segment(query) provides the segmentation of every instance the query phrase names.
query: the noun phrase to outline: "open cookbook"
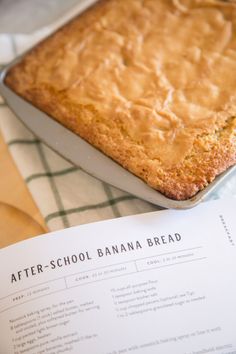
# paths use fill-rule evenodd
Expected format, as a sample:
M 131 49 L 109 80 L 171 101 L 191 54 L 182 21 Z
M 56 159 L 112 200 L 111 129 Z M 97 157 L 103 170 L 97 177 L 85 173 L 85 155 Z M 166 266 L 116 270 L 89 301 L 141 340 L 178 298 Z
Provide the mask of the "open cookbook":
M 85 354 L 121 354 L 125 353 L 150 354 L 203 354 L 207 353 L 228 354 L 236 354 L 236 221 L 235 216 L 236 198 L 203 203 L 190 211 L 167 210 L 94 223 L 71 228 L 47 234 L 18 243 L 0 250 L 0 354 L 57 354 L 62 353 Z

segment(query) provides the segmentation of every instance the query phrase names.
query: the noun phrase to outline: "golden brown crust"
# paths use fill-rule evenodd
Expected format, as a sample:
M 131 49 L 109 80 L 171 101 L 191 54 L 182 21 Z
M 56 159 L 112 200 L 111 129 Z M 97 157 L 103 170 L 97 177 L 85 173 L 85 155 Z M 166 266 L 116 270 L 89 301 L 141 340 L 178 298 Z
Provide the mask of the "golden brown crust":
M 82 77 L 84 86 L 77 84 L 76 88 L 83 99 L 74 99 L 74 91 L 70 89 L 75 83 L 68 85 L 67 78 L 67 71 L 63 72 L 63 76 L 58 70 L 54 75 L 57 56 L 61 49 L 65 49 L 69 38 L 73 39 L 70 50 L 89 37 L 91 32 L 93 33 L 98 21 L 111 12 L 111 2 L 113 7 L 120 3 L 124 6 L 124 0 L 103 0 L 94 7 L 87 11 L 40 44 L 26 55 L 22 61 L 11 69 L 6 78 L 6 84 L 26 99 L 92 144 L 153 187 L 169 197 L 178 200 L 188 199 L 204 188 L 218 175 L 236 162 L 236 144 L 235 139 L 236 121 L 235 117 L 236 105 L 232 104 L 224 116 L 222 109 L 214 110 L 215 116 L 209 118 L 207 127 L 195 126 L 188 127 L 188 120 L 184 121 L 187 133 L 186 144 L 181 147 L 179 154 L 178 150 L 182 140 L 176 140 L 171 151 L 166 154 L 169 164 L 162 160 L 165 153 L 165 147 L 157 153 L 152 153 L 153 142 L 151 132 L 146 131 L 151 143 L 140 135 L 140 128 L 137 134 L 133 134 L 133 129 L 126 125 L 127 117 L 123 121 L 123 116 L 117 113 L 111 114 L 110 107 L 105 111 L 100 102 L 106 106 L 106 99 L 102 98 L 101 102 L 96 98 L 97 92 L 87 100 L 88 88 L 88 74 L 82 71 L 90 64 L 88 56 L 78 64 L 83 68 L 78 68 L 77 61 L 72 69 L 81 70 L 78 75 Z M 130 121 L 137 123 L 142 122 L 141 113 L 145 103 L 138 103 L 136 99 L 133 111 L 129 109 L 132 114 Z M 116 53 L 120 38 L 109 37 L 111 48 Z M 158 2 L 155 0 L 142 1 L 150 6 Z M 113 107 L 115 113 L 122 104 L 119 100 L 117 105 Z M 166 1 L 169 7 L 167 11 L 172 11 L 172 1 Z M 194 0 L 188 0 L 185 4 L 194 4 Z M 166 151 L 169 141 L 165 135 Z M 176 151 L 177 157 L 171 158 Z M 67 70 L 69 65 L 63 64 Z M 44 63 L 48 57 L 48 64 Z M 56 59 L 51 62 L 52 56 Z M 45 78 L 40 77 L 46 73 Z M 132 57 L 127 58 L 132 62 Z M 94 79 L 98 80 L 94 73 Z M 115 95 L 112 102 L 116 100 Z M 75 30 L 77 34 L 75 39 Z

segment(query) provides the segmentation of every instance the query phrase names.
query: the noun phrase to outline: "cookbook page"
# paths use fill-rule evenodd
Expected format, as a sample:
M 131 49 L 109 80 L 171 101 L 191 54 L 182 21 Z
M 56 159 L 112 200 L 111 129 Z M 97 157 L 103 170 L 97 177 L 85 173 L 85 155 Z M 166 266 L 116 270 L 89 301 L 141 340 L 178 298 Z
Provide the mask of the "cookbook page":
M 75 227 L 34 238 L 0 250 L 0 354 L 52 354 L 56 353 L 91 354 L 121 354 L 125 353 L 150 354 L 195 354 L 214 353 L 231 354 L 236 353 L 236 255 L 235 248 L 236 240 L 235 199 L 205 203 L 191 210 L 172 211 L 170 210 L 122 218 Z

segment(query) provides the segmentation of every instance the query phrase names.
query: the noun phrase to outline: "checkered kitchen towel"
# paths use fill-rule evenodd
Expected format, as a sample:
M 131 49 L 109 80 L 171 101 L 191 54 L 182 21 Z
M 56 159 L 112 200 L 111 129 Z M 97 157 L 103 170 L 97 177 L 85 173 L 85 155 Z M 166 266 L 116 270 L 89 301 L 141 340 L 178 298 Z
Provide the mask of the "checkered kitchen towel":
M 20 121 L 14 116 L 0 97 L 0 127 L 14 159 L 24 179 L 50 230 L 54 230 L 75 225 L 111 218 L 156 210 L 157 208 L 128 194 L 114 188 L 88 175 L 78 167 L 72 165 L 47 147 L 22 125 Z M 62 19 L 52 25 L 30 35 L 14 34 L 16 35 L 0 34 L 0 65 L 8 63 L 15 57 L 36 43 L 51 32 L 69 18 L 75 14 L 78 9 L 77 7 Z M 234 174 L 211 198 L 236 194 L 236 179 Z

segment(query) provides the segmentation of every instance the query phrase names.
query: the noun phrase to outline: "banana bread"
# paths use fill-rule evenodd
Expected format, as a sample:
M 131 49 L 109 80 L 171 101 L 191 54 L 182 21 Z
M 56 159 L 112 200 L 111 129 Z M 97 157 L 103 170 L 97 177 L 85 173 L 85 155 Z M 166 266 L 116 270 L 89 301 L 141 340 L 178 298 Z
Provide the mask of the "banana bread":
M 154 188 L 169 197 L 178 200 L 188 199 L 206 186 L 218 175 L 236 162 L 236 143 L 235 139 L 236 121 L 236 4 L 230 1 L 212 0 L 100 0 L 93 6 L 67 24 L 27 53 L 19 63 L 12 67 L 6 78 L 6 84 L 24 98 L 99 149 Z

